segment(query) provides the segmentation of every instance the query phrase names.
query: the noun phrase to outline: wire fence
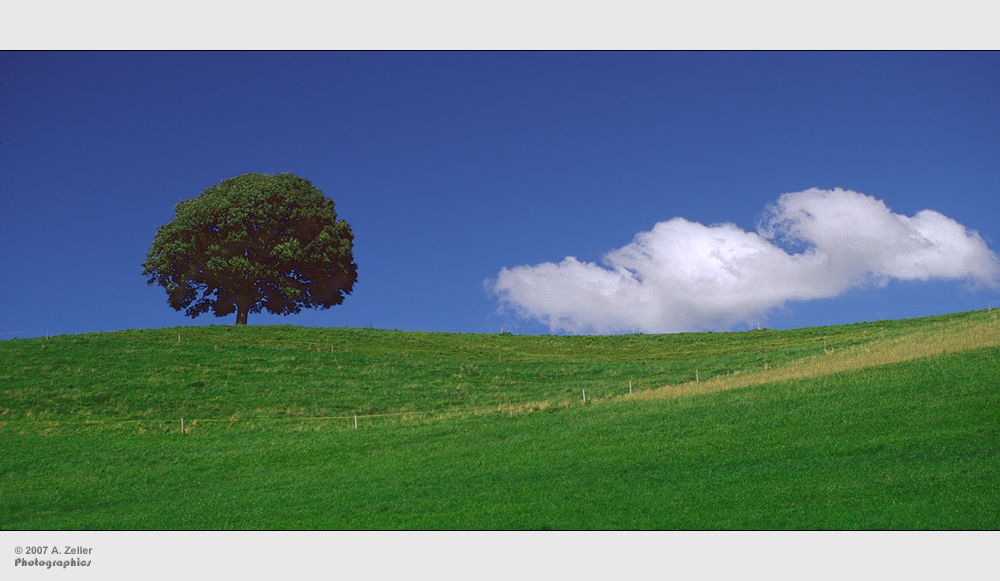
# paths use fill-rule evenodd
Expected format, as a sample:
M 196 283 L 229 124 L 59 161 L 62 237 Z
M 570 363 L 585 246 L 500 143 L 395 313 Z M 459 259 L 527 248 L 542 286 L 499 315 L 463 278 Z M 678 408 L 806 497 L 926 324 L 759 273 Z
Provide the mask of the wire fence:
M 145 425 L 176 426 L 181 433 L 189 432 L 192 427 L 207 424 L 234 424 L 282 422 L 306 423 L 311 422 L 340 422 L 341 428 L 371 426 L 377 418 L 416 418 L 434 415 L 445 416 L 504 414 L 514 417 L 516 409 L 519 413 L 552 406 L 551 401 L 531 402 L 509 400 L 489 405 L 453 407 L 424 410 L 406 410 L 377 413 L 350 412 L 332 415 L 269 417 L 186 418 L 75 419 L 32 419 L 0 421 L 0 428 L 36 428 L 42 426 Z M 774 341 L 767 345 L 767 352 L 758 351 L 764 358 L 764 369 L 768 369 L 769 354 L 772 369 L 780 352 L 802 357 L 804 352 L 826 353 L 831 337 L 835 338 L 837 346 L 852 346 L 875 340 L 896 339 L 894 335 L 885 336 L 885 324 L 876 322 L 856 331 L 789 339 L 778 333 L 770 336 Z M 221 341 L 218 334 L 200 337 L 195 332 L 185 340 L 183 331 L 177 331 L 177 343 L 181 345 L 199 344 L 220 347 L 230 346 L 243 347 L 253 346 L 285 349 L 336 350 L 337 344 L 326 341 L 305 341 L 253 339 L 243 334 L 233 337 L 233 341 Z M 668 354 L 646 354 L 651 358 L 687 359 L 692 369 L 692 380 L 697 381 L 710 378 L 713 372 L 705 373 L 711 366 L 704 363 L 714 355 L 753 351 L 754 347 L 745 343 L 722 347 L 693 346 L 687 349 L 671 348 Z M 558 352 L 528 352 L 523 349 L 504 352 L 507 358 L 517 357 L 523 361 L 540 358 L 561 358 L 572 364 L 573 358 Z M 588 357 L 587 363 L 601 362 L 601 350 L 618 364 L 623 360 L 622 351 L 628 349 L 628 345 L 608 344 Z M 627 393 L 622 385 L 597 394 L 590 393 L 589 401 L 631 394 L 634 389 L 630 378 Z M 160 338 L 141 333 L 129 339 L 160 344 L 174 343 L 173 339 L 159 329 Z M 408 352 L 440 353 L 441 349 L 412 344 L 399 349 Z M 579 404 L 588 403 L 588 391 L 583 387 Z M 746 369 L 729 369 L 738 373 Z M 985 320 L 992 320 L 992 313 Z M 721 372 L 716 368 L 714 376 Z M 580 354 L 578 347 L 573 353 Z
M 191 433 L 192 429 L 202 424 L 227 424 L 231 426 L 261 423 L 276 423 L 299 424 L 315 422 L 343 422 L 343 427 L 338 429 L 359 429 L 363 426 L 372 427 L 376 418 L 412 419 L 423 416 L 437 415 L 443 417 L 456 417 L 490 415 L 514 417 L 537 408 L 545 408 L 547 404 L 537 404 L 527 405 L 521 403 L 516 406 L 511 402 L 494 406 L 488 406 L 452 408 L 444 410 L 414 410 L 394 412 L 354 414 L 325 416 L 277 417 L 186 418 L 182 417 L 168 418 L 121 419 L 110 418 L 97 420 L 52 420 L 40 419 L 0 421 L 0 433 L 9 428 L 38 430 L 53 426 L 68 427 L 76 426 L 80 427 L 93 426 L 117 427 L 125 425 L 173 426 L 163 431 L 174 431 L 184 434 Z

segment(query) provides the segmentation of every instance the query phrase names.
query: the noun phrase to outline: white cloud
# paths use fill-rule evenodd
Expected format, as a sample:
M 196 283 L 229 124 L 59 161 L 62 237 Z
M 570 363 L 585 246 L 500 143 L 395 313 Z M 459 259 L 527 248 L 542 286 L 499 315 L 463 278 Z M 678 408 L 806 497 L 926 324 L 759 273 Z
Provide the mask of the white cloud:
M 787 302 L 835 297 L 851 289 L 903 280 L 953 279 L 966 281 L 975 286 L 1000 286 L 1000 261 L 976 232 L 933 210 L 924 210 L 911 217 L 893 213 L 882 201 L 853 191 L 812 189 L 783 195 L 768 208 L 757 232 L 747 232 L 730 223 L 707 226 L 678 218 L 656 224 L 651 231 L 639 233 L 631 243 L 604 256 L 603 266 L 569 257 L 561 262 L 503 268 L 495 279 L 486 282 L 487 288 L 499 298 L 501 305 L 523 317 L 540 320 L 554 330 L 574 333 L 673 332 L 701 329 L 728 329 L 738 324 L 758 322 Z

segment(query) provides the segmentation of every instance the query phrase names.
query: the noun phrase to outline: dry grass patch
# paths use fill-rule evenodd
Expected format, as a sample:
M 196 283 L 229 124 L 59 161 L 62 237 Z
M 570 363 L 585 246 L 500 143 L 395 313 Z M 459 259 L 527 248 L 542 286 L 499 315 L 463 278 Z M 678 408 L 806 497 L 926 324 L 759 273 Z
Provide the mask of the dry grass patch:
M 755 370 L 739 370 L 705 380 L 665 386 L 619 397 L 634 399 L 661 399 L 711 393 L 728 390 L 795 380 L 869 368 L 980 348 L 1000 345 L 1000 322 L 993 312 L 985 320 L 944 323 L 892 339 L 878 339 L 870 343 L 832 350 L 827 353 L 806 357 L 775 368 Z

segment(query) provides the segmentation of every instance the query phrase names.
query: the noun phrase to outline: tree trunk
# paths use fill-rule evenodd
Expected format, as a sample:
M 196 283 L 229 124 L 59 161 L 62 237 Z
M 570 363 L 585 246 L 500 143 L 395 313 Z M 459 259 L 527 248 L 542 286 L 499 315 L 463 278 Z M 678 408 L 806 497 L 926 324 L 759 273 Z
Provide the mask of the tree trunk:
M 242 301 L 237 301 L 237 316 L 236 325 L 248 325 L 248 316 L 251 303 Z

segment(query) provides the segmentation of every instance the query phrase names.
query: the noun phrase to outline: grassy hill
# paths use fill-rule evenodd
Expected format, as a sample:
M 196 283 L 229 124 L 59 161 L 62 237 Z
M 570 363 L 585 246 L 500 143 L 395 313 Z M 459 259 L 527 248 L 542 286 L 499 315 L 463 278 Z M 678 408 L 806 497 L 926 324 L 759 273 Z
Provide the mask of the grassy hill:
M 456 334 L 288 327 L 197 327 L 80 335 L 0 342 L 0 528 L 7 529 L 877 529 L 996 529 L 1000 523 L 1000 325 L 991 311 L 786 331 L 581 337 Z

